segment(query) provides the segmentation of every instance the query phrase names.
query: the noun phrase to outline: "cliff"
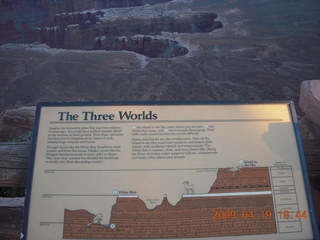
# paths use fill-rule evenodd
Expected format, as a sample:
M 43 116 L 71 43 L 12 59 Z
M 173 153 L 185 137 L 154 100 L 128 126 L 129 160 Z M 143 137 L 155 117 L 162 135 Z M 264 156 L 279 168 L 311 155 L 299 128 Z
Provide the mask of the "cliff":
M 96 38 L 95 41 L 94 49 L 99 49 L 119 51 L 123 50 L 136 52 L 145 56 L 155 58 L 170 58 L 178 56 L 186 55 L 188 53 L 188 49 L 179 42 L 171 39 L 160 36 L 151 36 L 138 34 L 128 38 L 126 36 L 111 39 L 107 39 L 105 36 Z
M 123 9 L 116 9 L 93 11 L 89 11 L 78 13 L 60 14 L 56 15 L 55 20 L 56 27 L 47 27 L 36 30 L 34 34 L 35 40 L 44 43 L 54 48 L 75 49 L 92 50 L 96 49 L 109 50 L 125 50 L 134 51 L 149 57 L 162 57 L 167 58 L 184 55 L 189 52 L 179 42 L 157 37 L 152 37 L 159 35 L 163 32 L 190 33 L 210 32 L 222 26 L 221 22 L 215 20 L 218 14 L 203 12 L 190 12 L 166 11 L 162 8 L 155 8 L 152 6 L 145 6 Z M 118 40 L 121 36 L 121 41 Z
M 4 0 L 1 4 L 8 14 L 4 14 L 1 18 L 0 31 L 6 33 L 0 39 L 0 43 L 11 41 L 16 42 L 37 42 L 44 43 L 53 48 L 92 50 L 122 50 L 133 51 L 149 57 L 160 58 L 170 58 L 187 54 L 189 50 L 176 40 L 168 39 L 159 36 L 162 32 L 181 33 L 206 33 L 222 27 L 222 23 L 214 20 L 217 18 L 217 14 L 209 12 L 202 12 L 179 10 L 167 10 L 166 0 L 97 0 L 93 1 L 85 0 L 58 1 L 42 0 L 26 1 L 19 0 L 11 2 Z M 21 12 L 27 12 L 23 17 L 17 16 Z M 119 41 L 119 37 L 128 41 Z
M 55 23 L 55 18 L 56 14 L 65 14 L 77 12 L 80 12 L 91 9 L 100 10 L 98 9 L 119 8 L 125 8 L 135 6 L 141 6 L 147 4 L 151 5 L 170 1 L 172 0 L 66 0 L 8 0 L 1 0 L 0 5 L 1 12 L 0 19 L 0 32 L 2 33 L 0 36 L 0 44 L 12 42 L 31 42 L 35 40 L 35 36 L 31 29 L 50 27 L 53 27 Z

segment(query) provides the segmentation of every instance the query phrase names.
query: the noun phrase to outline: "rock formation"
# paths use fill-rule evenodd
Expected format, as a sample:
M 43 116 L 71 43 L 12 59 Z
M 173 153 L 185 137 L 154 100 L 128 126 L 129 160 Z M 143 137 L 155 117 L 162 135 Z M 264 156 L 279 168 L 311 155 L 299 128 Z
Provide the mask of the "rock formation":
M 308 118 L 313 121 L 313 122 L 319 126 L 320 126 L 320 80 L 314 80 L 310 81 L 305 81 L 301 83 L 300 101 L 299 104 L 302 109 Z
M 80 12 L 85 10 L 94 9 L 99 10 L 97 9 L 119 8 L 137 6 L 141 6 L 147 4 L 154 4 L 172 1 L 170 0 L 67 0 L 69 1 L 61 0 L 1 0 L 0 5 L 1 12 L 0 19 L 0 29 L 1 33 L 6 32 L 6 34 L 0 34 L 0 44 L 11 42 L 32 42 L 34 39 L 34 32 L 29 30 L 41 27 L 53 27 L 56 14 Z
M 12 5 L 5 1 L 3 6 L 13 12 L 17 9 L 24 7 L 29 7 L 29 9 L 39 9 L 44 15 L 39 14 L 34 16 L 37 20 L 27 22 L 21 21 L 22 30 L 17 30 L 17 23 L 10 19 L 0 26 L 1 30 L 6 33 L 5 42 L 22 34 L 22 38 L 32 42 L 39 42 L 44 43 L 54 48 L 72 49 L 93 50 L 99 49 L 106 50 L 123 50 L 134 51 L 149 57 L 170 58 L 187 54 L 188 50 L 184 47 L 176 40 L 166 39 L 152 36 L 159 35 L 163 32 L 192 33 L 209 32 L 222 27 L 221 21 L 215 21 L 217 14 L 209 12 L 199 12 L 175 10 L 167 10 L 165 4 L 153 5 L 159 3 L 169 2 L 169 0 L 99 0 L 91 1 L 85 0 L 59 1 L 39 0 L 27 5 L 22 1 L 18 1 Z M 121 43 L 118 37 L 122 37 L 128 41 Z M 140 37 L 141 34 L 146 36 Z
M 125 36 L 116 38 L 115 37 L 113 42 L 110 41 L 108 42 L 105 36 L 96 38 L 95 49 L 113 50 L 118 51 L 123 50 L 132 51 L 144 55 L 148 57 L 157 58 L 170 58 L 184 55 L 188 53 L 188 49 L 181 44 L 177 41 L 166 38 L 159 36 L 138 35 L 135 35 L 129 38 Z
M 0 116 L 0 141 L 7 141 L 16 139 L 17 137 L 21 137 L 29 132 L 31 132 L 33 129 L 35 113 L 35 107 L 31 106 L 32 107 L 22 107 L 15 109 L 9 109 L 3 112 Z
M 306 115 L 303 119 L 300 120 L 300 128 L 303 138 L 320 138 L 320 80 L 312 80 L 310 81 L 304 81 L 301 83 L 300 96 L 299 105 L 302 110 Z
M 35 31 L 35 40 L 40 42 L 45 43 L 54 48 L 76 49 L 91 50 L 95 49 L 112 50 L 125 50 L 134 51 L 150 57 L 172 57 L 186 54 L 189 50 L 181 48 L 179 42 L 166 39 L 153 38 L 152 35 L 159 35 L 163 32 L 192 33 L 205 32 L 210 32 L 222 26 L 221 22 L 215 20 L 218 14 L 207 12 L 194 12 L 164 11 L 164 6 L 156 8 L 152 6 L 145 6 L 123 9 L 113 9 L 72 13 L 66 14 L 58 14 L 54 17 L 56 26 L 42 28 Z M 125 41 L 119 42 L 119 37 Z M 146 35 L 145 37 L 140 35 Z M 134 35 L 139 34 L 139 36 Z

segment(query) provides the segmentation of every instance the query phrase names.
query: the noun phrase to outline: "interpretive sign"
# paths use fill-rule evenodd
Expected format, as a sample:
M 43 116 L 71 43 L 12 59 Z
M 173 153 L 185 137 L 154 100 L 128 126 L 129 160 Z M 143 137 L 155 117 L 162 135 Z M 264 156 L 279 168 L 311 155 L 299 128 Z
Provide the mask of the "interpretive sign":
M 107 102 L 103 103 L 38 103 L 33 148 L 33 158 L 30 163 L 24 223 L 21 238 L 30 240 L 87 239 L 249 239 L 313 239 L 318 237 L 303 154 L 293 106 L 290 102 L 263 104 L 222 103 L 203 102 L 197 103 L 163 102 Z

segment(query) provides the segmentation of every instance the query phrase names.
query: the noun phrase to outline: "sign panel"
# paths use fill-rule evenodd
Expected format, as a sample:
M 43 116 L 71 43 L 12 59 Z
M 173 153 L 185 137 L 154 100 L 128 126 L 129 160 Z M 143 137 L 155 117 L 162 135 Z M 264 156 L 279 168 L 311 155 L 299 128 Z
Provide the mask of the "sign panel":
M 38 240 L 77 239 L 256 239 L 313 239 L 317 237 L 315 219 L 306 176 L 303 155 L 292 108 L 290 103 L 252 104 L 175 103 L 157 102 L 137 103 L 40 103 L 37 110 L 36 131 L 34 138 L 34 157 L 30 164 L 30 172 L 24 225 L 22 239 Z

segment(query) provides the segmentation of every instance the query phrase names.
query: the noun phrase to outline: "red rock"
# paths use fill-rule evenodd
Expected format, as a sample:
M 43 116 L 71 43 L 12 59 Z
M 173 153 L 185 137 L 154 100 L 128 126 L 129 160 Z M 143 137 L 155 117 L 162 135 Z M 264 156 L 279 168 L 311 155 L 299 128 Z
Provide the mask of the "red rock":
M 25 135 L 33 129 L 35 113 L 36 107 L 32 106 L 28 107 L 23 107 L 15 109 L 9 109 L 5 111 L 2 115 L 0 128 L 0 141 L 9 141 L 21 136 Z
M 309 119 L 314 123 L 319 126 L 320 126 L 320 80 L 313 80 L 309 81 L 306 81 L 302 82 L 300 90 L 300 96 L 299 105 L 308 118 Z
M 302 139 L 315 139 L 320 138 L 320 127 L 318 126 L 310 120 L 306 117 L 306 116 L 299 120 L 299 126 L 300 132 Z

